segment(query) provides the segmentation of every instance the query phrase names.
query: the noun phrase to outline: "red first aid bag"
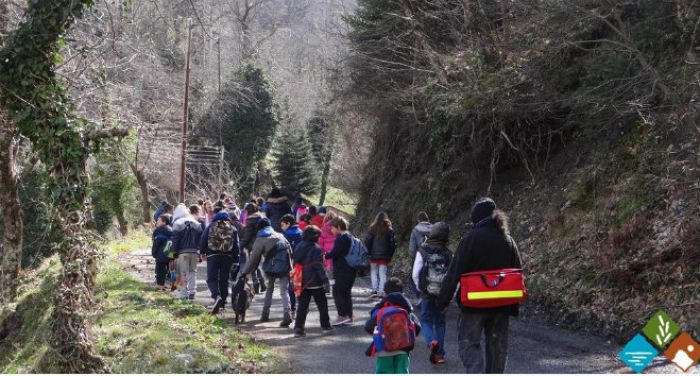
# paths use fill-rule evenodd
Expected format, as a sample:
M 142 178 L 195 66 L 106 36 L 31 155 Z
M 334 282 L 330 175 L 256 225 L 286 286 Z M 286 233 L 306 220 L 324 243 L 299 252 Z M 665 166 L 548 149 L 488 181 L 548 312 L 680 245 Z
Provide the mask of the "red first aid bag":
M 514 268 L 473 272 L 463 274 L 460 279 L 461 299 L 462 305 L 466 307 L 479 308 L 489 308 L 506 306 L 520 303 L 526 299 L 527 295 L 522 270 Z

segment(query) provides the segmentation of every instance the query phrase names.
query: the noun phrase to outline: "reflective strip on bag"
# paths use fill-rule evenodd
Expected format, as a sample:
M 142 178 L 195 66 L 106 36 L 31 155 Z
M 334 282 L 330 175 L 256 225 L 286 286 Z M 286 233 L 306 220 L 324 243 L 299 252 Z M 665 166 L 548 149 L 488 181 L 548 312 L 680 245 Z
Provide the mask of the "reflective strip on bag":
M 469 292 L 466 297 L 470 300 L 492 299 L 511 298 L 523 298 L 523 290 L 514 290 L 512 291 L 497 291 L 475 292 Z

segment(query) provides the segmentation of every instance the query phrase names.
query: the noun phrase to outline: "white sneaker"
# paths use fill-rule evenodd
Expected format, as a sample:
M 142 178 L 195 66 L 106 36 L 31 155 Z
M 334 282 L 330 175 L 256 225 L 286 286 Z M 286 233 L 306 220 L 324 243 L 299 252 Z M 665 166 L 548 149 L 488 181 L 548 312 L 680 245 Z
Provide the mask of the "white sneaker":
M 338 326 L 347 324 L 353 321 L 349 317 L 341 316 L 340 316 L 330 325 L 334 326 Z

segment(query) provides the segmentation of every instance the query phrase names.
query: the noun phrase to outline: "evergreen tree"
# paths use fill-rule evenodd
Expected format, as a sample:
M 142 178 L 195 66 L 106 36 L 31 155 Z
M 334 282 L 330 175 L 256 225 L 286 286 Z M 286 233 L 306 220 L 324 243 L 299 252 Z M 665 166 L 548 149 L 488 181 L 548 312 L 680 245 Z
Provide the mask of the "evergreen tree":
M 234 172 L 239 176 L 244 190 L 249 193 L 254 191 L 255 173 L 271 148 L 274 135 L 279 123 L 279 109 L 274 97 L 274 90 L 270 81 L 260 68 L 251 63 L 247 63 L 236 72 L 231 80 L 223 85 L 221 95 L 212 105 L 199 122 L 194 132 L 197 143 L 218 145 L 220 141 L 226 150 L 226 161 Z
M 307 132 L 302 129 L 294 127 L 287 127 L 282 133 L 278 140 L 276 149 L 273 154 L 275 158 L 274 170 L 276 175 L 276 180 L 280 188 L 287 192 L 295 194 L 299 193 L 310 194 L 316 193 L 318 189 L 318 184 L 317 171 L 314 167 L 311 144 Z

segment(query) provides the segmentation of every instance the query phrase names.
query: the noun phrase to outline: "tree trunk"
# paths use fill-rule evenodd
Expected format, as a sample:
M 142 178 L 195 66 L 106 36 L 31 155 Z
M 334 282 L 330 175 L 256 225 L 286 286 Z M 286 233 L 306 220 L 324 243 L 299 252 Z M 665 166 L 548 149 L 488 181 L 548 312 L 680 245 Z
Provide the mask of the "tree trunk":
M 149 198 L 149 194 L 147 181 L 144 172 L 136 170 L 135 174 L 139 187 L 140 187 L 142 203 L 143 217 L 144 224 L 150 224 L 152 220 L 150 210 L 151 210 Z
M 128 223 L 125 217 L 122 209 L 118 210 L 117 209 L 116 215 L 119 226 L 119 230 L 122 236 L 126 236 L 128 233 Z
M 332 156 L 332 148 L 329 148 L 324 159 L 322 175 L 319 202 L 319 206 L 323 206 L 325 202 L 326 197 L 328 188 L 328 181 L 330 173 L 330 168 Z
M 18 181 L 16 170 L 14 153 L 15 149 L 14 145 L 16 128 L 10 120 L 5 118 L 0 108 L 0 205 L 3 221 L 2 263 L 0 271 L 0 303 L 5 303 L 10 301 L 15 297 L 17 282 L 21 267 L 23 236 L 23 214 L 19 198 Z
M 48 337 L 51 349 L 51 355 L 40 360 L 39 369 L 50 369 L 51 363 L 58 364 L 61 371 L 68 373 L 107 373 L 108 369 L 104 361 L 95 351 L 90 340 L 89 323 L 88 317 L 92 312 L 92 294 L 98 269 L 98 262 L 99 254 L 97 249 L 86 242 L 83 232 L 83 224 L 86 212 L 72 211 L 64 217 L 59 214 L 58 222 L 64 235 L 64 241 L 60 249 L 61 254 L 62 270 L 59 279 L 58 293 L 55 300 L 55 307 L 51 324 L 50 333 Z

